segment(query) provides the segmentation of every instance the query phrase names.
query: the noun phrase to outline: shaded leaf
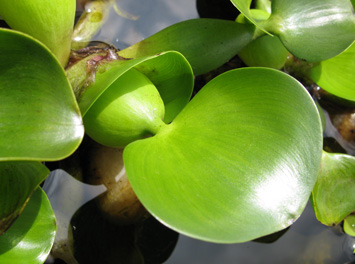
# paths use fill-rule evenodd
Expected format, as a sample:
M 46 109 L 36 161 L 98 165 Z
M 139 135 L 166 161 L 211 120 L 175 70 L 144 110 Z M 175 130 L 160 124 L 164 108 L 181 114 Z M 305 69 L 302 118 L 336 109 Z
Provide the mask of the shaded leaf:
M 354 236 L 355 238 L 355 215 L 349 215 L 349 216 L 345 218 L 344 223 L 344 232 L 351 236 Z
M 321 154 L 322 143 L 321 124 L 317 109 L 311 98 L 302 85 L 288 75 L 275 70 L 263 68 L 244 68 L 230 71 L 219 76 L 210 82 L 199 92 L 170 125 L 163 127 L 155 136 L 129 144 L 124 151 L 124 160 L 128 177 L 133 189 L 144 206 L 159 220 L 178 232 L 207 241 L 230 243 L 248 241 L 283 229 L 291 224 L 299 217 L 305 206 L 315 182 Z
M 252 11 L 250 8 L 252 0 L 231 0 L 231 1 L 236 8 L 243 14 L 246 19 L 250 21 L 250 23 L 254 24 L 256 27 L 265 33 L 266 33 L 270 35 L 272 34 L 266 30 L 260 22 L 261 21 L 258 21 L 252 13 Z M 263 11 L 267 12 L 266 10 Z
M 21 215 L 14 223 L 0 238 L 0 263 L 23 264 L 39 264 L 44 262 L 49 254 L 55 237 L 56 229 L 55 217 L 48 199 L 42 189 L 38 188 L 32 196 L 28 204 Z
M 264 35 L 255 39 L 240 51 L 238 55 L 247 66 L 254 67 L 268 67 L 277 69 L 281 69 L 284 65 L 286 61 L 289 54 L 288 50 L 284 47 L 279 38 L 275 36 Z M 248 12 L 255 21 L 263 21 L 268 19 L 270 15 L 267 11 L 256 9 L 252 9 Z M 239 23 L 248 23 L 245 16 L 241 15 L 235 20 Z
M 26 205 L 33 192 L 48 175 L 49 171 L 45 166 L 38 162 L 30 162 L 15 161 L 11 162 L 0 162 L 0 235 L 4 232 L 20 214 Z
M 254 25 L 244 25 L 236 23 L 232 21 L 228 21 L 216 19 L 193 19 L 178 23 L 166 28 L 159 32 L 119 52 L 119 55 L 128 58 L 138 58 L 144 56 L 157 54 L 164 51 L 171 50 L 176 50 L 184 55 L 191 65 L 195 75 L 206 73 L 222 65 L 236 55 L 246 44 L 250 42 L 254 31 Z
M 22 33 L 4 29 L 0 29 L 0 103 L 1 107 L 0 112 L 0 160 L 55 160 L 63 158 L 71 154 L 80 143 L 84 132 L 81 116 L 74 96 L 63 69 L 53 55 L 45 46 L 34 39 Z
M 28 34 L 39 40 L 47 46 L 55 55 L 64 67 L 69 58 L 72 32 L 73 30 L 76 6 L 75 0 L 53 0 L 49 3 L 46 3 L 41 0 L 18 0 L 16 1 L 0 0 L 0 14 L 10 26 L 11 28 Z
M 339 223 L 348 215 L 355 210 L 355 157 L 344 154 L 336 154 L 323 152 L 320 170 L 318 174 L 318 178 L 312 193 L 312 203 L 317 219 L 322 223 L 326 225 L 335 225 Z
M 311 67 L 310 75 L 313 81 L 319 86 L 323 89 L 332 94 L 337 96 L 348 100 L 355 101 L 355 84 L 354 80 L 355 72 L 354 74 L 355 64 L 355 41 L 349 48 L 342 53 L 335 57 L 325 61 L 323 61 L 312 68 Z

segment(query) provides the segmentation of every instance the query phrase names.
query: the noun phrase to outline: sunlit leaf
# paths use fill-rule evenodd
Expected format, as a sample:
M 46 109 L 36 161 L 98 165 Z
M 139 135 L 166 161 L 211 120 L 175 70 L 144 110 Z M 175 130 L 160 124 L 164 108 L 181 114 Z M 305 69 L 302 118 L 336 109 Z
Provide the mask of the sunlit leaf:
M 246 44 L 250 42 L 254 31 L 254 25 L 243 25 L 229 21 L 214 19 L 193 19 L 178 23 L 167 28 L 119 52 L 119 55 L 128 58 L 136 58 L 148 55 L 152 55 L 169 50 L 175 50 L 183 54 L 187 59 L 191 65 L 195 75 L 203 74 L 217 68 L 229 60 L 239 52 Z
M 230 71 L 219 76 L 210 82 L 199 92 L 170 125 L 163 127 L 155 136 L 129 144 L 124 151 L 124 160 L 129 181 L 141 202 L 155 217 L 178 232 L 207 241 L 232 243 L 246 241 L 281 230 L 293 223 L 300 215 L 305 206 L 315 182 L 321 155 L 322 141 L 321 124 L 316 106 L 304 87 L 294 79 L 279 71 L 263 68 L 244 68 Z
M 193 76 L 191 67 L 184 57 L 177 52 L 172 51 L 168 52 L 164 52 L 158 55 L 141 57 L 133 60 L 113 61 L 98 68 L 94 83 L 90 83 L 88 87 L 84 88 L 78 98 L 80 109 L 84 116 L 88 110 L 101 94 L 108 88 L 123 74 L 133 67 L 147 76 L 157 88 L 162 98 L 165 105 L 165 114 L 164 121 L 169 122 L 183 109 L 190 99 L 193 87 Z
M 320 170 L 318 176 L 317 182 L 312 193 L 312 203 L 317 219 L 322 223 L 326 225 L 335 225 L 339 223 L 348 215 L 355 210 L 355 157 L 344 154 L 335 154 L 323 152 Z
M 275 0 L 271 1 L 271 17 L 266 21 L 257 21 L 253 16 L 250 10 L 250 0 L 231 0 L 232 3 L 254 24 L 264 32 L 277 35 L 281 40 L 284 45 L 292 54 L 301 59 L 312 62 L 316 62 L 328 59 L 337 55 L 346 49 L 355 39 L 355 17 L 350 0 L 325 0 L 321 1 L 315 0 L 301 0 L 293 1 Z
M 299 58 L 312 62 L 320 61 L 328 59 L 337 55 L 346 49 L 355 39 L 355 15 L 350 0 L 325 0 L 321 1 L 315 0 L 302 0 L 294 1 L 272 0 L 272 14 L 264 26 L 269 31 L 274 34 L 278 35 L 285 46 L 292 54 Z
M 69 58 L 71 41 L 71 35 L 73 30 L 76 6 L 76 0 L 52 0 L 46 3 L 41 0 L 15 0 L 17 1 L 0 0 L 0 14 L 9 25 L 12 28 L 28 34 L 39 40 L 47 46 L 55 55 L 64 67 Z
M 13 161 L 11 162 L 0 162 L 0 234 L 4 232 L 19 215 L 27 203 L 29 198 L 38 186 L 49 174 L 49 170 L 44 166 L 38 162 L 29 162 Z
M 332 94 L 337 96 L 348 100 L 355 101 L 355 59 L 355 41 L 349 48 L 342 53 L 335 57 L 331 59 L 322 62 L 313 67 L 310 72 L 310 75 L 314 82 L 323 89 Z
M 73 152 L 80 143 L 84 132 L 80 113 L 69 83 L 61 66 L 50 51 L 42 44 L 30 37 L 21 33 L 0 28 L 0 122 L 1 126 L 0 133 L 0 160 L 52 160 L 64 158 Z
M 0 263 L 23 264 L 39 264 L 44 262 L 48 256 L 54 240 L 56 228 L 55 217 L 48 199 L 42 189 L 38 188 L 32 196 L 29 202 L 20 216 L 14 223 L 0 238 Z

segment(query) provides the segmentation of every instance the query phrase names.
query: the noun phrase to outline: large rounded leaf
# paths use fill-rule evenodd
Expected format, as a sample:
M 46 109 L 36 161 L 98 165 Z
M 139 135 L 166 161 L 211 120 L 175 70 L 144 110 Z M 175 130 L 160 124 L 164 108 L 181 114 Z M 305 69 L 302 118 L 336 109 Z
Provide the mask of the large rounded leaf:
M 346 49 L 355 39 L 355 17 L 352 5 L 349 0 L 300 0 L 294 1 L 274 0 L 271 2 L 272 10 L 270 18 L 266 21 L 257 21 L 252 15 L 250 8 L 251 0 L 230 0 L 238 8 L 240 12 L 262 31 L 270 34 L 274 34 L 278 36 L 289 51 L 298 58 L 313 62 L 316 62 L 328 59 L 337 55 Z
M 41 41 L 43 43 L 54 53 L 63 66 L 65 65 L 69 58 L 71 41 L 71 35 L 73 30 L 76 6 L 76 0 L 52 0 L 49 2 L 45 2 L 41 0 L 15 0 L 17 1 L 0 0 L 0 14 L 10 26 L 13 29 L 21 31 L 30 35 Z
M 133 68 L 138 70 L 147 76 L 156 87 L 160 94 L 165 106 L 165 111 L 164 122 L 171 122 L 179 112 L 183 109 L 190 99 L 193 87 L 193 75 L 191 67 L 185 58 L 180 53 L 173 51 L 169 51 L 156 55 L 143 57 L 131 60 L 121 60 L 108 62 L 99 66 L 96 73 L 95 82 L 90 83 L 87 87 L 82 88 L 77 97 L 82 114 L 85 115 L 88 110 L 100 96 L 123 74 Z M 76 82 L 75 77 L 79 75 L 83 71 L 83 77 L 86 73 L 85 62 L 83 67 L 79 65 L 79 71 L 74 67 L 68 70 L 69 81 Z
M 323 152 L 321 165 L 318 177 L 317 182 L 312 193 L 312 203 L 317 219 L 322 223 L 326 225 L 335 225 L 341 222 L 344 218 L 355 210 L 355 157 L 344 154 L 334 154 Z
M 10 30 L 0 29 L 0 122 L 1 126 L 0 133 L 0 160 L 54 160 L 63 158 L 73 152 L 80 143 L 84 132 L 81 116 L 74 96 L 64 71 L 53 55 L 45 46 L 27 35 Z
M 40 264 L 44 262 L 49 254 L 55 237 L 56 227 L 55 217 L 48 199 L 43 190 L 39 187 L 32 196 L 28 204 L 20 216 L 5 234 L 0 237 L 0 263 L 23 264 Z
M 128 58 L 136 58 L 148 55 L 156 54 L 168 50 L 175 50 L 182 53 L 187 59 L 191 65 L 195 75 L 206 73 L 222 65 L 233 57 L 244 47 L 251 41 L 255 27 L 252 25 L 243 25 L 229 21 L 214 19 L 193 19 L 178 23 L 167 28 L 119 52 L 119 55 Z
M 319 86 L 330 93 L 342 98 L 353 101 L 355 101 L 355 84 L 354 80 L 355 72 L 355 41 L 349 48 L 342 53 L 335 57 L 328 60 L 322 62 L 311 68 L 310 75 L 313 81 Z
M 145 207 L 158 219 L 175 230 L 190 236 L 208 241 L 229 243 L 246 241 L 278 231 L 290 225 L 298 218 L 305 206 L 315 183 L 320 160 L 322 145 L 321 124 L 317 109 L 304 87 L 293 78 L 279 71 L 263 68 L 244 68 L 230 71 L 219 76 L 206 85 L 193 99 L 171 124 L 164 127 L 153 137 L 129 144 L 124 151 L 124 159 L 127 175 L 134 190 Z
M 337 55 L 346 49 L 355 39 L 355 17 L 352 5 L 349 0 L 300 0 L 294 1 L 272 0 L 272 14 L 268 21 L 266 21 L 265 28 L 272 33 L 278 35 L 285 46 L 292 54 L 301 59 L 313 62 L 325 60 Z
M 11 162 L 0 162 L 0 235 L 7 229 L 23 210 L 33 192 L 48 175 L 49 171 L 45 166 L 38 162 L 29 162 L 13 161 Z

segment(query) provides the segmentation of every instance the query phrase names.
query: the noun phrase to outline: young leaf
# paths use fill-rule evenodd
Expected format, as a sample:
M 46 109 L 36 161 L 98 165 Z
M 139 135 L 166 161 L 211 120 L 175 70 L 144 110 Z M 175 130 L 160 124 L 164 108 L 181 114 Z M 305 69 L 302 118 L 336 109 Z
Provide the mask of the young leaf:
M 283 45 L 278 37 L 274 36 L 267 35 L 263 35 L 255 39 L 240 51 L 238 55 L 242 60 L 245 64 L 251 67 L 268 67 L 277 69 L 281 69 L 284 65 L 286 61 L 289 54 L 288 50 Z M 263 10 L 251 9 L 249 14 L 257 21 L 263 21 L 268 19 L 270 15 L 269 13 Z M 235 20 L 239 23 L 247 23 L 245 16 L 241 15 Z
M 355 84 L 354 80 L 355 58 L 355 41 L 349 48 L 342 53 L 335 57 L 320 63 L 311 68 L 310 75 L 313 81 L 319 86 L 323 89 L 332 94 L 337 96 L 348 100 L 355 101 Z
M 267 30 L 272 33 L 278 35 L 285 46 L 292 54 L 301 59 L 312 62 L 322 61 L 328 59 L 337 55 L 346 49 L 355 39 L 355 16 L 351 2 L 348 0 L 325 0 L 321 1 L 315 0 L 302 0 L 294 1 L 272 0 L 272 13 L 270 19 L 263 24 Z
M 84 132 L 81 116 L 70 85 L 63 69 L 50 51 L 42 44 L 36 40 L 22 33 L 4 29 L 0 29 L 0 107 L 0 160 L 55 160 L 63 158 L 71 154 L 80 143 Z
M 222 65 L 234 56 L 245 46 L 250 42 L 255 28 L 253 25 L 243 25 L 229 21 L 214 19 L 193 19 L 178 23 L 167 28 L 140 42 L 119 52 L 119 55 L 128 58 L 136 58 L 144 56 L 157 54 L 164 51 L 171 50 L 175 50 L 183 54 L 187 59 L 191 65 L 195 75 L 206 73 Z
M 253 67 L 268 67 L 276 69 L 281 69 L 284 65 L 287 59 L 289 52 L 285 48 L 278 37 L 274 36 L 265 35 L 254 40 L 238 53 L 238 55 L 246 65 Z
M 271 35 L 273 35 L 265 29 L 260 21 L 257 20 L 252 13 L 250 8 L 252 0 L 231 0 L 231 1 L 236 8 L 240 11 L 242 15 L 259 29 L 265 33 Z M 266 10 L 263 11 L 267 12 Z
M 124 149 L 124 161 L 128 178 L 137 196 L 146 208 L 158 219 L 178 232 L 207 241 L 230 243 L 248 241 L 283 229 L 291 224 L 299 217 L 305 206 L 315 182 L 320 160 L 322 145 L 321 123 L 317 109 L 312 99 L 302 85 L 290 76 L 275 70 L 264 68 L 244 68 L 230 71 L 219 76 L 210 82 L 199 92 L 170 125 L 165 126 L 153 137 L 131 143 Z
M 320 170 L 318 176 L 318 178 L 311 197 L 313 206 L 317 219 L 322 223 L 326 225 L 335 225 L 339 223 L 348 215 L 355 210 L 355 157 L 344 154 L 335 154 L 323 152 Z
M 0 235 L 7 229 L 23 210 L 33 192 L 48 175 L 49 171 L 45 166 L 38 162 L 14 161 L 10 162 L 0 162 Z
M 85 115 L 83 119 L 86 133 L 97 142 L 103 145 L 117 148 L 123 147 L 132 142 L 155 134 L 155 132 L 160 126 L 165 124 L 162 120 L 164 117 L 164 104 L 155 86 L 145 75 L 134 69 L 130 69 L 119 78 L 98 98 Z
M 157 55 L 141 57 L 133 60 L 126 60 L 112 61 L 99 67 L 96 73 L 95 82 L 91 83 L 85 88 L 77 96 L 81 112 L 84 116 L 89 109 L 105 90 L 110 88 L 113 83 L 120 78 L 121 75 L 133 68 L 137 69 L 148 77 L 156 87 L 162 97 L 165 107 L 165 112 L 164 121 L 168 123 L 172 121 L 179 112 L 183 109 L 190 99 L 193 87 L 193 76 L 191 67 L 187 61 L 180 53 L 173 51 L 169 51 Z M 68 74 L 71 75 L 69 68 Z M 76 79 L 71 77 L 70 79 Z
M 16 1 L 0 0 L 0 14 L 9 25 L 13 29 L 26 33 L 41 41 L 43 43 L 53 52 L 60 62 L 62 66 L 65 66 L 69 58 L 71 42 L 71 36 L 73 30 L 76 6 L 75 0 L 53 0 L 49 2 L 45 2 L 41 0 L 18 0 Z
M 48 199 L 42 189 L 38 188 L 34 193 L 20 216 L 14 223 L 0 238 L 0 263 L 23 264 L 40 264 L 44 262 L 49 254 L 55 237 L 56 227 L 55 217 Z

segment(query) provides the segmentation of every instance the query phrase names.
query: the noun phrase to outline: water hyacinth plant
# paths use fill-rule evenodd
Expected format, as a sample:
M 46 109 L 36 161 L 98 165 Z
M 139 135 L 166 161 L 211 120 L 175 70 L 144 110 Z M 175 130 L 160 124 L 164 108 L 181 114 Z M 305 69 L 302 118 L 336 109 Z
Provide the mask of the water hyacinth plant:
M 13 2 L 0 0 L 0 15 L 10 28 L 0 28 L 0 182 L 0 263 L 43 263 L 49 254 L 56 235 L 55 216 L 45 193 L 40 186 L 49 174 L 46 162 L 62 160 L 72 155 L 82 145 L 84 133 L 103 146 L 123 149 L 122 158 L 129 183 L 140 202 L 149 213 L 166 226 L 180 233 L 202 240 L 219 243 L 233 243 L 249 241 L 285 229 L 299 218 L 310 196 L 317 219 L 327 225 L 339 224 L 346 218 L 345 230 L 352 235 L 354 231 L 352 214 L 355 210 L 354 188 L 355 184 L 353 155 L 345 154 L 331 154 L 322 149 L 323 132 L 328 124 L 322 123 L 323 113 L 304 86 L 309 83 L 315 83 L 342 102 L 352 105 L 354 101 L 354 61 L 355 19 L 353 2 L 346 0 L 257 1 L 256 9 L 251 9 L 251 0 L 230 0 L 241 13 L 235 22 L 218 19 L 193 19 L 173 25 L 121 51 L 109 45 L 88 46 L 87 39 L 78 44 L 78 31 L 73 31 L 75 11 L 75 0 L 53 1 L 47 5 L 38 0 L 24 0 Z M 195 76 L 210 72 L 227 62 L 238 54 L 248 67 L 233 69 L 218 76 L 209 82 L 192 98 Z M 303 84 L 289 74 L 302 77 Z M 284 72 L 277 69 L 286 69 L 285 64 L 293 72 Z M 87 26 L 88 31 L 97 30 L 96 26 Z M 99 5 L 106 2 L 93 1 Z M 95 23 L 100 21 L 96 15 Z

